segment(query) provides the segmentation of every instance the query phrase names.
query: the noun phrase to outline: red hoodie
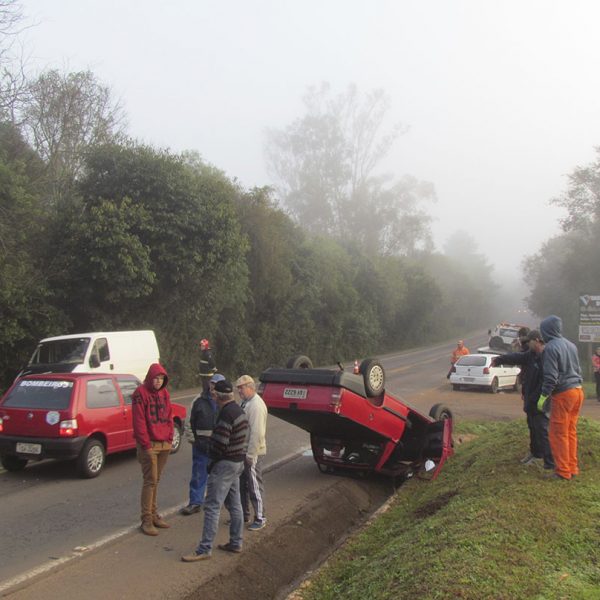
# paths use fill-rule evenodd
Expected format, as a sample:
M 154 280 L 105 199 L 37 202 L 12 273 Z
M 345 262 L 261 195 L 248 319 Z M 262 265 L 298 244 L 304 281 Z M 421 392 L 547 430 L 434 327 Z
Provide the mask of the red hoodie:
M 134 436 L 137 442 L 146 450 L 151 449 L 153 441 L 166 441 L 171 442 L 173 438 L 173 425 L 172 410 L 169 393 L 166 389 L 168 378 L 166 371 L 160 364 L 155 363 L 150 366 L 143 384 L 136 389 L 132 398 L 132 411 Z M 158 390 L 154 390 L 152 379 L 158 375 L 164 375 L 164 381 L 162 387 Z

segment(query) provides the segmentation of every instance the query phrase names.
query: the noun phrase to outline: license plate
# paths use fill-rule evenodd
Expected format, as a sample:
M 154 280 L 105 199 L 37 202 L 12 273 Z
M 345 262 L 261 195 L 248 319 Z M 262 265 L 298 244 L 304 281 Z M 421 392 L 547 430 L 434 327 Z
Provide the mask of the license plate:
M 283 393 L 283 397 L 289 399 L 307 399 L 307 388 L 285 388 Z
M 16 443 L 16 450 L 18 453 L 31 454 L 41 454 L 42 447 L 41 444 L 25 443 Z
M 472 382 L 474 381 L 474 377 L 463 377 L 462 380 L 464 382 Z

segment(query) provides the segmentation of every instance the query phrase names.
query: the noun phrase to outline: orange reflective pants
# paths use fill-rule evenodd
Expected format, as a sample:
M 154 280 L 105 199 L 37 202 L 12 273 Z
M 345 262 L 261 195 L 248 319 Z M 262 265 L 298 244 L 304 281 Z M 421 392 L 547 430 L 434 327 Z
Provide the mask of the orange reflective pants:
M 584 399 L 583 391 L 580 387 L 571 389 L 552 395 L 549 434 L 549 440 L 555 464 L 555 470 L 557 474 L 566 479 L 579 474 L 577 455 L 577 424 L 580 410 Z

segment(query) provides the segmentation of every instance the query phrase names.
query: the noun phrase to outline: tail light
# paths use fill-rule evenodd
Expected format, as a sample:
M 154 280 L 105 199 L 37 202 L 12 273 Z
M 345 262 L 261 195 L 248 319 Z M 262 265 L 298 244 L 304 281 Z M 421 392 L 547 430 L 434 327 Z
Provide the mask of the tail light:
M 4 432 L 3 431 L 3 418 L 0 418 L 0 433 Z
M 490 369 L 488 367 L 484 367 L 483 372 L 484 375 L 489 375 L 490 373 Z
M 341 398 L 342 394 L 341 390 L 336 388 L 332 393 L 330 401 L 329 406 L 334 412 L 339 413 L 341 406 Z
M 72 420 L 67 420 L 60 422 L 59 429 L 59 437 L 73 437 L 77 435 L 78 431 L 78 424 L 76 419 L 70 419 Z

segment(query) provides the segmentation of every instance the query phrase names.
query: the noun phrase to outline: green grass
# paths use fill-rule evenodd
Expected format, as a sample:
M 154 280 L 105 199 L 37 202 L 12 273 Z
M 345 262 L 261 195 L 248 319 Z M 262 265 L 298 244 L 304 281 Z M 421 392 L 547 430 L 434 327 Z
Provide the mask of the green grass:
M 304 600 L 424 599 L 450 598 L 473 599 L 591 599 L 600 598 L 600 423 L 583 419 L 579 423 L 580 477 L 570 482 L 548 479 L 548 472 L 534 466 L 523 466 L 518 461 L 528 451 L 528 434 L 524 422 L 462 423 L 456 434 L 471 433 L 478 437 L 460 445 L 435 482 L 411 479 L 397 492 L 390 509 L 343 546 L 300 594 Z

